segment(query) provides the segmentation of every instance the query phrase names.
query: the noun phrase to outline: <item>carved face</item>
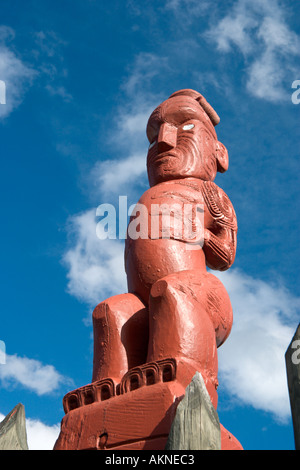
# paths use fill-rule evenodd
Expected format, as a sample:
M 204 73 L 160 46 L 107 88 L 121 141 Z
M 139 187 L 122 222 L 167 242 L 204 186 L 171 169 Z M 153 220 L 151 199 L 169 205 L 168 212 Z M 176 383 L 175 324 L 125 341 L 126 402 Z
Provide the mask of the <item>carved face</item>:
M 167 100 L 157 107 L 150 116 L 147 127 L 147 135 L 150 143 L 147 158 L 147 165 L 150 187 L 164 181 L 186 177 L 195 177 L 204 180 L 213 180 L 218 169 L 217 160 L 217 152 L 218 142 L 214 127 L 204 110 L 193 98 L 185 96 L 178 96 Z

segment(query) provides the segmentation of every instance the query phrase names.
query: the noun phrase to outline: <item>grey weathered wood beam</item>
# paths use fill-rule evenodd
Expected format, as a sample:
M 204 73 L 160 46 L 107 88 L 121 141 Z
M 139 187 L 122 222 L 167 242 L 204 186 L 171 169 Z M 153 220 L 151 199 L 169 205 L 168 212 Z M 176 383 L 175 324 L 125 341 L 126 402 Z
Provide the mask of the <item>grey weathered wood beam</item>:
M 19 402 L 14 408 L 4 419 L 0 424 L 0 450 L 28 450 L 27 438 L 24 406 Z
M 299 324 L 296 331 L 294 336 L 285 354 L 287 378 L 293 424 L 294 432 L 295 446 L 296 450 L 300 450 L 300 324 Z
M 174 420 L 171 427 L 165 450 L 221 450 L 221 435 L 219 418 L 217 413 L 212 404 L 203 379 L 200 373 L 197 372 L 188 386 L 184 397 L 180 402 L 177 408 Z

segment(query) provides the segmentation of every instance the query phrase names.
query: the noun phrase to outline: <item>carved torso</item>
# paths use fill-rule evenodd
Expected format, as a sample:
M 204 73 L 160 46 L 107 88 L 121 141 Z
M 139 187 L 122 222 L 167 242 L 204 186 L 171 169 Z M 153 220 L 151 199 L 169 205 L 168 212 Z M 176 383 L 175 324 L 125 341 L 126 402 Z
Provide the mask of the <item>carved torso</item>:
M 129 224 L 133 222 L 139 222 L 140 236 L 137 240 L 128 235 L 125 244 L 125 267 L 127 275 L 129 291 L 138 293 L 144 300 L 148 299 L 151 286 L 159 279 L 169 274 L 181 271 L 195 269 L 205 271 L 207 265 L 213 269 L 218 267 L 212 265 L 213 260 L 208 263 L 206 257 L 208 249 L 205 240 L 205 230 L 209 231 L 214 238 L 216 244 L 219 236 L 223 237 L 222 244 L 224 244 L 224 233 L 235 233 L 237 228 L 235 212 L 227 195 L 215 183 L 192 178 L 185 178 L 161 183 L 147 190 L 140 199 L 137 206 L 142 204 L 142 210 L 134 211 Z M 224 263 L 228 262 L 223 255 Z M 235 245 L 231 248 L 235 253 Z

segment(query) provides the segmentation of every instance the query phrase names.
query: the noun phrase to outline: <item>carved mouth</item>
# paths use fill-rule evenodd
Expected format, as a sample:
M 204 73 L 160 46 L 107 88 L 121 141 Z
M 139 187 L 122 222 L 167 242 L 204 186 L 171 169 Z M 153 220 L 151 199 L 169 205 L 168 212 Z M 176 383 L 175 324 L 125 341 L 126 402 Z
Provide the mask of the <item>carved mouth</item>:
M 170 159 L 179 159 L 178 155 L 169 151 L 165 152 L 163 152 L 155 156 L 152 161 L 159 164 L 166 163 L 170 162 Z
M 162 152 L 161 153 L 157 153 L 157 149 L 153 148 L 153 151 L 152 149 L 148 152 L 147 163 L 148 161 L 148 166 L 151 166 L 153 164 L 159 164 L 166 163 L 168 159 L 172 158 L 179 158 L 177 154 L 171 150 Z

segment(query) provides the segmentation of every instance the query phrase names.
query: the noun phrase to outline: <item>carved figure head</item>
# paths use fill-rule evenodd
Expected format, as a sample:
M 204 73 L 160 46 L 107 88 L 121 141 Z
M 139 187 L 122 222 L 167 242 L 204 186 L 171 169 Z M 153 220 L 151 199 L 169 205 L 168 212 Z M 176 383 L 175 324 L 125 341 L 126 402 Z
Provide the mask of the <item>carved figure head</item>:
M 147 158 L 147 167 L 150 186 L 169 180 L 187 177 L 194 177 L 203 180 L 213 181 L 217 172 L 225 172 L 228 168 L 228 154 L 224 145 L 219 142 L 214 128 L 220 120 L 218 116 L 202 95 L 193 90 L 188 89 L 175 92 L 155 109 L 148 120 L 147 129 L 147 136 L 150 143 Z

